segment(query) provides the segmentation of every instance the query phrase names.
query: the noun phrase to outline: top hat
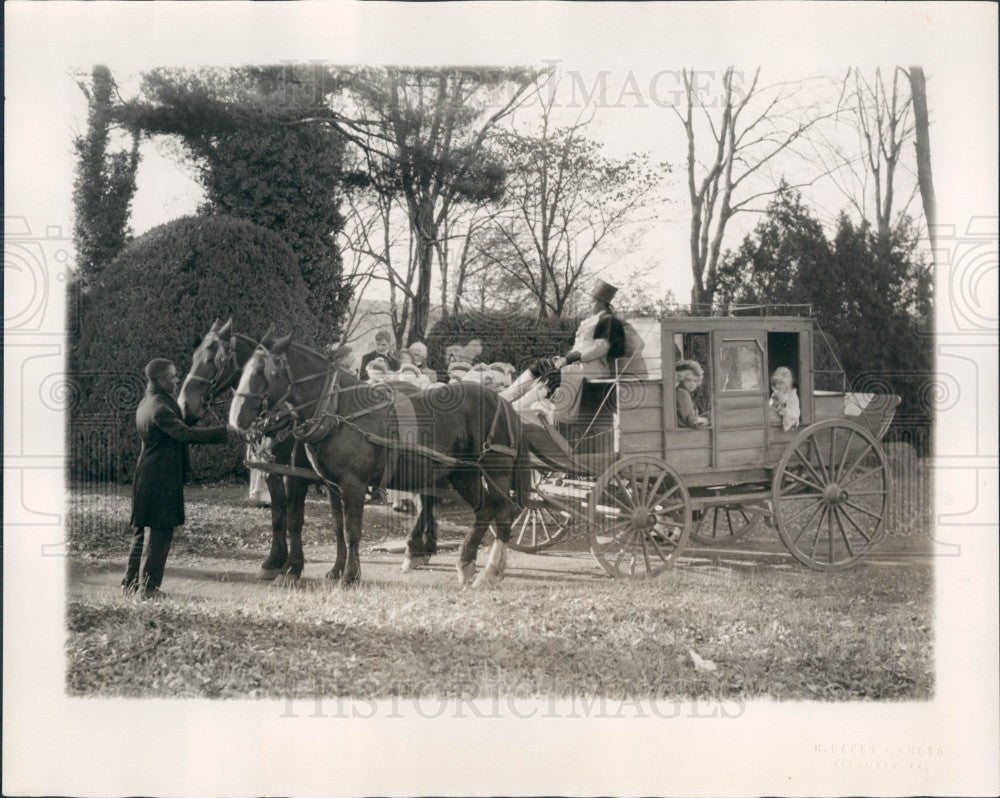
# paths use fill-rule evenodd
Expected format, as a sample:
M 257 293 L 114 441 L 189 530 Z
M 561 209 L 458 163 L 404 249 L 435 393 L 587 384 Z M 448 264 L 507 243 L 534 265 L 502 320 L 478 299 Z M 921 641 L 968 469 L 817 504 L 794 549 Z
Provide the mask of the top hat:
M 594 285 L 591 290 L 590 296 L 609 305 L 617 292 L 618 288 L 600 279 L 596 279 Z

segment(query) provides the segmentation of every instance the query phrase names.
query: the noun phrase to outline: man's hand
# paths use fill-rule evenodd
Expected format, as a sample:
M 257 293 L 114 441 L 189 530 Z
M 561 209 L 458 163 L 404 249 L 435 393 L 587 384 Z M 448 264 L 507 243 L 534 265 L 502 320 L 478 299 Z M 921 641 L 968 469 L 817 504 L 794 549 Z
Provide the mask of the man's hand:
M 556 369 L 561 369 L 566 365 L 567 361 L 565 357 L 561 356 L 557 356 L 552 359 L 553 364 Z

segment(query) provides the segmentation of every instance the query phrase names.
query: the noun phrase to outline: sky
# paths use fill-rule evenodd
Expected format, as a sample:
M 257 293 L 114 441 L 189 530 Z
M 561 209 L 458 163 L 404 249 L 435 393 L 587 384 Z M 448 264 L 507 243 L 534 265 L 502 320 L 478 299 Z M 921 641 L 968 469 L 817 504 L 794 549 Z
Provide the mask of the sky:
M 627 61 L 590 62 L 549 52 L 547 57 L 521 62 L 536 67 L 553 67 L 558 80 L 553 84 L 558 102 L 554 120 L 568 125 L 584 115 L 590 119 L 586 134 L 604 144 L 609 155 L 624 157 L 634 152 L 647 152 L 654 162 L 668 162 L 673 169 L 665 178 L 662 196 L 666 201 L 643 209 L 643 216 L 656 215 L 631 225 L 601 246 L 590 262 L 612 281 L 624 282 L 635 269 L 643 269 L 653 299 L 671 291 L 680 302 L 687 299 L 692 283 L 688 240 L 690 209 L 686 179 L 686 137 L 672 106 L 680 98 L 681 82 L 677 70 L 683 63 L 658 55 Z M 163 222 L 194 212 L 203 194 L 188 165 L 178 162 L 176 145 L 161 138 L 144 141 L 131 222 L 136 236 Z M 77 77 L 87 72 L 93 61 L 84 55 L 51 75 L 43 90 L 59 105 L 55 122 L 30 131 L 50 154 L 47 167 L 62 177 L 63 191 L 46 197 L 47 213 L 68 221 L 72 218 L 71 194 L 65 187 L 71 184 L 74 165 L 71 143 L 73 135 L 86 128 L 86 100 L 76 84 Z M 155 54 L 108 48 L 99 60 L 110 67 L 126 97 L 136 89 L 141 71 L 160 65 L 230 64 L 295 60 L 347 64 L 353 61 L 334 42 L 294 57 L 295 49 L 258 48 L 250 44 L 229 61 L 217 54 L 210 58 L 168 56 L 158 60 Z M 779 64 L 753 63 L 738 66 L 744 86 L 759 65 L 762 84 L 784 81 L 806 81 L 800 97 L 804 103 L 832 100 L 844 65 Z M 759 185 L 769 187 L 780 176 L 803 183 L 821 170 L 815 165 L 794 157 L 779 157 Z M 828 223 L 846 203 L 829 179 L 805 188 L 806 197 Z M 697 66 L 699 82 L 711 106 L 719 97 L 724 60 Z M 723 245 L 734 248 L 760 217 L 753 213 L 736 215 L 727 229 Z M 514 115 L 515 124 L 527 126 L 538 117 L 534 108 L 524 108 Z M 365 296 L 387 299 L 388 289 L 384 282 L 373 282 Z M 828 125 L 824 129 L 849 147 L 852 139 Z M 13 164 L 15 174 L 21 169 L 32 172 L 34 164 Z M 700 131 L 699 146 L 708 143 L 707 130 Z M 71 222 L 60 226 L 68 233 Z M 717 120 L 719 109 L 711 108 Z

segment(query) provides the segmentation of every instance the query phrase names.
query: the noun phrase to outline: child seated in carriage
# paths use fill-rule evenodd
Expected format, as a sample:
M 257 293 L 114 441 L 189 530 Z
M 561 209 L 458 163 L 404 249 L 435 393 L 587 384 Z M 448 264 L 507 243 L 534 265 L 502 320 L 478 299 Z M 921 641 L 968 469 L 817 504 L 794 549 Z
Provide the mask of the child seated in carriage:
M 783 430 L 790 431 L 799 425 L 801 413 L 797 390 L 793 387 L 794 381 L 791 370 L 786 367 L 777 367 L 771 377 L 772 393 L 769 402 L 769 415 L 772 421 L 781 421 Z
M 676 391 L 676 406 L 677 422 L 679 426 L 687 428 L 699 428 L 709 426 L 710 422 L 707 417 L 699 415 L 693 401 L 693 394 L 702 383 L 704 376 L 704 372 L 700 364 L 693 360 L 680 360 L 675 367 Z

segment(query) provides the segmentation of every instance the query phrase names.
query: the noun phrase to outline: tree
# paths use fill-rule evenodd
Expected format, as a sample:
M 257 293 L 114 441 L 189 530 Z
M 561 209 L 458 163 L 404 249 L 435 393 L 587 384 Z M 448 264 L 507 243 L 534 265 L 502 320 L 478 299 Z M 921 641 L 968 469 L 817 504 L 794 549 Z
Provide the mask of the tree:
M 350 95 L 361 111 L 351 114 L 346 110 L 334 111 L 339 116 L 360 116 L 371 123 L 360 145 L 366 156 L 376 190 L 401 199 L 412 233 L 415 280 L 407 342 L 423 338 L 428 325 L 434 262 L 442 229 L 456 204 L 499 198 L 504 176 L 500 165 L 485 158 L 485 146 L 496 125 L 524 100 L 527 90 L 539 78 L 536 72 L 522 69 L 422 68 L 357 69 L 350 77 Z
M 88 288 L 98 280 L 106 266 L 131 238 L 129 223 L 132 201 L 135 193 L 140 139 L 138 132 L 132 132 L 128 149 L 110 152 L 111 136 L 116 129 L 114 122 L 113 99 L 117 92 L 117 87 L 109 69 L 102 64 L 93 67 L 89 84 L 81 79 L 78 83 L 88 101 L 87 133 L 73 139 L 77 162 L 73 196 L 75 212 L 74 231 L 79 287 Z
M 886 234 L 881 234 L 867 221 L 854 222 L 846 212 L 839 215 L 832 238 L 827 238 L 813 212 L 804 206 L 798 193 L 786 186 L 772 201 L 765 216 L 735 252 L 726 252 L 716 278 L 717 297 L 721 302 L 778 303 L 809 303 L 821 328 L 835 340 L 841 363 L 849 378 L 886 378 L 895 392 L 904 398 L 898 418 L 920 425 L 929 424 L 929 410 L 925 405 L 925 379 L 932 369 L 932 338 L 924 332 L 931 320 L 932 279 L 930 269 L 919 254 L 916 227 L 908 218 L 897 224 Z
M 907 223 L 909 207 L 917 190 L 916 183 L 903 203 L 897 197 L 899 173 L 903 167 L 904 145 L 913 140 L 914 132 L 911 98 L 900 83 L 900 70 L 894 70 L 891 84 L 886 82 L 879 68 L 871 80 L 856 68 L 850 74 L 851 91 L 845 98 L 843 106 L 847 111 L 848 122 L 856 138 L 855 148 L 847 151 L 843 145 L 835 145 L 833 149 L 841 166 L 831 170 L 831 177 L 860 218 L 869 222 L 879 236 L 888 239 L 897 226 Z
M 801 194 L 783 182 L 769 203 L 764 217 L 747 236 L 735 252 L 726 251 L 708 287 L 716 302 L 724 307 L 733 304 L 769 304 L 788 305 L 810 303 L 813 293 L 802 283 L 806 275 L 815 276 L 822 273 L 823 266 L 830 261 L 831 251 L 821 223 L 809 208 L 803 204 Z
M 756 70 L 747 85 L 742 75 L 729 66 L 722 74 L 721 97 L 708 98 L 708 87 L 698 82 L 700 73 L 683 68 L 684 101 L 682 110 L 671 106 L 684 128 L 687 140 L 687 175 L 691 213 L 689 242 L 693 281 L 691 305 L 712 304 L 711 290 L 727 225 L 737 213 L 755 210 L 753 201 L 777 193 L 779 186 L 772 173 L 781 158 L 791 156 L 806 159 L 800 148 L 817 125 L 835 113 L 815 101 L 816 81 L 783 82 L 768 86 L 760 84 L 760 69 Z M 800 187 L 816 182 L 825 172 L 792 185 Z M 806 92 L 813 93 L 809 99 L 802 99 Z
M 645 155 L 635 154 L 621 160 L 606 156 L 602 144 L 585 137 L 586 121 L 560 127 L 552 123 L 551 114 L 556 94 L 545 100 L 538 91 L 542 104 L 541 128 L 535 133 L 512 132 L 498 137 L 497 147 L 501 148 L 508 172 L 503 210 L 494 216 L 485 247 L 480 241 L 479 254 L 492 267 L 509 275 L 534 300 L 539 317 L 564 316 L 579 285 L 586 279 L 593 254 L 629 224 L 638 221 L 638 210 L 646 205 L 670 165 L 661 164 L 654 168 Z
M 187 370 L 195 343 L 217 317 L 232 317 L 235 331 L 257 338 L 271 323 L 309 344 L 323 343 L 322 320 L 310 310 L 296 257 L 279 235 L 243 220 L 222 216 L 191 216 L 162 224 L 131 242 L 110 264 L 102 281 L 84 297 L 80 307 L 79 344 L 71 350 L 70 372 L 74 380 L 74 401 L 70 408 L 72 475 L 80 480 L 128 480 L 134 467 L 140 441 L 135 433 L 134 409 L 143 394 L 143 368 L 153 356 L 172 359 L 182 375 Z M 201 477 L 221 478 L 242 469 L 244 449 L 232 444 L 224 447 L 201 447 L 191 455 Z
M 931 252 L 936 251 L 936 204 L 932 174 L 929 129 L 929 117 L 926 93 L 926 80 L 922 67 L 912 66 L 908 70 L 914 112 L 915 144 L 918 183 L 920 190 L 925 218 L 931 243 Z
M 202 212 L 234 216 L 274 231 L 284 239 L 298 258 L 312 309 L 325 319 L 326 339 L 338 338 L 353 286 L 344 281 L 336 236 L 343 223 L 339 210 L 343 186 L 357 178 L 343 170 L 344 137 L 330 125 L 297 124 L 308 108 L 305 102 L 288 96 L 289 84 L 281 67 L 248 67 L 235 69 L 160 69 L 144 74 L 141 98 L 121 105 L 118 115 L 134 129 L 154 134 L 179 136 L 195 166 L 195 173 L 207 196 Z

